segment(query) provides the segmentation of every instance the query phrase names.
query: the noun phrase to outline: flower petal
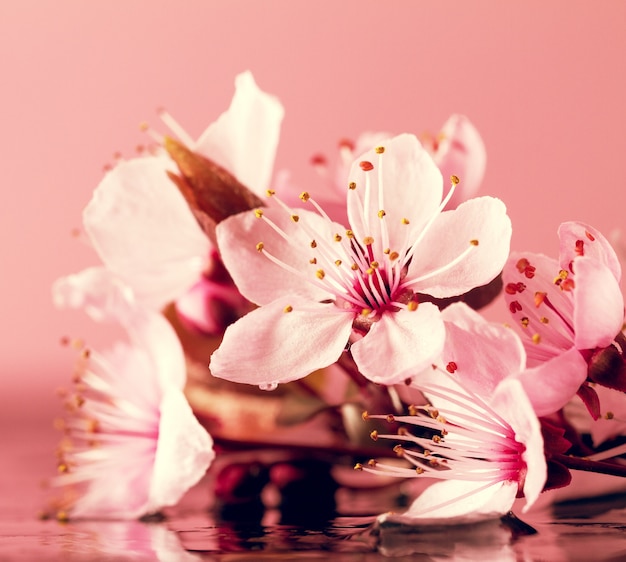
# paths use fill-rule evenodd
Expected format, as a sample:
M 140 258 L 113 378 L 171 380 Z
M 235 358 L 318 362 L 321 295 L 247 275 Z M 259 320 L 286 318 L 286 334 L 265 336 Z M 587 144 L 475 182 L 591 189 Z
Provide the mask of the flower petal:
M 247 71 L 238 75 L 235 81 L 236 90 L 229 109 L 210 125 L 197 141 L 195 150 L 228 170 L 244 185 L 256 193 L 261 194 L 269 187 L 280 133 L 280 127 L 284 114 L 284 110 L 278 99 L 264 92 L 258 88 L 251 72 Z
M 352 344 L 351 348 L 354 359 L 362 374 L 373 382 L 389 385 L 399 383 L 421 371 L 432 363 L 433 359 L 441 353 L 445 337 L 445 328 L 438 309 L 432 303 L 421 303 L 416 311 L 401 310 L 393 313 L 384 313 L 378 321 L 373 323 L 368 333 L 361 339 Z
M 321 301 L 332 297 L 331 293 L 317 285 L 316 271 L 317 267 L 309 262 L 312 256 L 311 245 L 314 236 L 324 237 L 331 241 L 333 224 L 323 220 L 318 214 L 304 210 L 298 210 L 299 222 L 294 222 L 288 213 L 279 208 L 262 208 L 263 215 L 280 228 L 288 236 L 287 241 L 262 219 L 256 217 L 254 211 L 246 212 L 232 216 L 218 224 L 216 231 L 218 245 L 223 262 L 240 292 L 249 300 L 257 304 L 266 304 L 287 294 L 305 297 L 315 301 Z M 276 264 L 267 257 L 266 252 L 284 263 L 296 273 Z M 264 252 L 259 252 L 256 245 L 263 242 Z M 343 232 L 343 227 L 336 225 L 336 232 Z
M 91 267 L 77 273 L 56 280 L 52 288 L 53 301 L 57 307 L 66 308 L 83 309 L 94 321 L 119 321 L 123 322 L 132 315 L 135 305 L 134 296 L 132 290 L 113 275 L 110 271 L 103 267 Z
M 93 196 L 83 213 L 84 226 L 96 250 L 107 268 L 133 289 L 137 299 L 151 307 L 160 308 L 180 295 L 196 281 L 205 265 L 209 250 L 209 242 L 197 223 L 181 193 L 165 173 L 173 167 L 166 157 L 145 157 L 122 162 L 106 175 L 94 192 Z
M 621 266 L 618 258 L 613 248 L 606 238 L 596 229 L 582 222 L 572 221 L 562 223 L 559 227 L 558 232 L 560 243 L 559 259 L 561 268 L 571 272 L 570 265 L 575 258 L 582 255 L 594 258 L 609 268 L 618 282 L 621 278 Z
M 414 252 L 405 283 L 411 279 L 416 281 L 410 286 L 414 291 L 440 298 L 458 295 L 466 292 L 475 287 L 485 285 L 496 277 L 501 271 L 508 256 L 512 230 L 510 220 L 506 213 L 506 207 L 500 200 L 490 197 L 482 197 L 466 201 L 455 210 L 442 212 L 430 227 Z M 454 263 L 471 245 L 472 250 L 459 262 Z M 470 241 L 478 241 L 478 245 L 473 245 Z
M 500 324 L 488 322 L 480 315 L 463 303 L 454 303 L 445 309 L 442 313 L 446 328 L 446 340 L 442 358 L 444 366 L 454 361 L 455 367 L 455 376 L 459 377 L 467 388 L 482 395 L 490 395 L 495 389 L 499 382 L 511 374 L 521 371 L 525 366 L 525 354 L 523 345 L 520 339 L 511 329 Z
M 284 383 L 301 378 L 318 369 L 328 366 L 336 361 L 347 343 L 351 330 L 353 313 L 341 310 L 333 304 L 312 303 L 287 296 L 254 310 L 227 328 L 221 345 L 211 356 L 210 369 L 214 376 L 232 381 L 271 387 L 278 383 Z M 286 312 L 286 307 L 292 307 L 291 312 Z
M 527 501 L 522 511 L 526 512 L 539 497 L 547 478 L 547 466 L 544 451 L 544 444 L 540 424 L 534 412 L 530 401 L 524 390 L 522 383 L 514 378 L 508 378 L 501 383 L 493 394 L 491 406 L 504 417 L 514 431 L 516 440 L 525 446 L 523 456 L 527 469 L 523 489 Z
M 149 490 L 148 513 L 162 507 L 174 505 L 188 489 L 200 480 L 215 457 L 212 439 L 203 427 L 199 424 L 181 390 L 173 387 L 165 392 L 160 406 L 161 414 L 159 425 L 159 436 Z
M 526 370 L 514 376 L 520 380 L 537 416 L 541 417 L 556 412 L 566 404 L 575 394 L 587 375 L 587 363 L 576 348 L 572 348 L 537 366 Z
M 462 202 L 474 196 L 480 186 L 484 176 L 486 164 L 486 149 L 480 134 L 467 117 L 453 113 L 440 130 L 438 145 L 433 157 L 435 162 L 441 171 L 444 181 L 448 181 L 451 175 L 455 175 L 461 180 L 446 207 L 448 209 L 454 209 Z
M 518 487 L 516 482 L 498 482 L 486 486 L 484 481 L 474 482 L 470 481 L 450 480 L 436 483 L 430 486 L 418 497 L 404 514 L 386 514 L 379 517 L 378 522 L 388 521 L 407 524 L 459 524 L 468 523 L 500 517 L 510 511 L 515 499 Z
M 618 282 L 610 268 L 590 257 L 580 257 L 573 260 L 575 271 L 575 280 L 576 286 L 573 291 L 574 305 L 574 313 L 575 345 L 577 349 L 589 349 L 597 347 L 606 347 L 612 342 L 622 327 L 624 319 L 624 301 Z
M 429 154 L 421 145 L 414 135 L 403 134 L 384 143 L 385 152 L 381 155 L 377 154 L 374 149 L 367 152 L 354 162 L 348 180 L 356 183 L 356 189 L 348 191 L 348 217 L 352 229 L 359 240 L 370 235 L 376 240 L 382 240 L 380 233 L 384 221 L 388 234 L 389 246 L 394 249 L 402 248 L 408 233 L 408 240 L 414 239 L 438 208 L 441 202 L 443 188 L 441 174 Z M 363 171 L 359 165 L 361 161 L 367 161 L 375 165 L 372 171 Z M 386 214 L 384 220 L 379 217 L 379 210 L 384 210 Z M 409 221 L 408 225 L 402 223 L 403 217 Z M 379 176 L 382 165 L 382 182 Z M 370 186 L 367 190 L 368 180 Z

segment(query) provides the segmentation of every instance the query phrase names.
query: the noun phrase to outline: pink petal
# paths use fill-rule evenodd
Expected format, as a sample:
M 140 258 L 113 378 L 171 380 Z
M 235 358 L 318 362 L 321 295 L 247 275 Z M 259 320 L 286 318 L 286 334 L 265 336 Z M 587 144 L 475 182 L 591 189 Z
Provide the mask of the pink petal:
M 186 379 L 186 361 L 182 345 L 171 324 L 159 313 L 148 311 L 137 310 L 135 314 L 125 323 L 132 341 L 150 357 L 152 362 L 152 371 L 151 376 L 157 378 L 161 389 L 173 387 L 182 390 Z
M 516 482 L 497 482 L 486 487 L 484 481 L 475 482 L 456 480 L 449 480 L 432 484 L 417 498 L 406 512 L 402 514 L 386 514 L 379 517 L 378 522 L 391 522 L 411 525 L 444 524 L 455 525 L 491 519 L 498 518 L 510 511 L 515 499 L 518 487 Z
M 258 88 L 251 72 L 247 71 L 237 76 L 235 82 L 236 90 L 229 109 L 207 128 L 196 143 L 195 150 L 224 167 L 237 177 L 240 182 L 260 195 L 269 187 L 280 133 L 280 127 L 285 112 L 278 99 L 264 92 Z
M 560 243 L 559 260 L 562 269 L 569 271 L 572 260 L 581 255 L 594 258 L 609 268 L 618 282 L 621 278 L 621 266 L 618 257 L 608 240 L 596 229 L 582 222 L 571 221 L 562 223 L 559 227 L 558 232 Z
M 445 329 L 438 308 L 430 303 L 421 303 L 416 311 L 401 310 L 393 313 L 384 313 L 378 321 L 373 323 L 368 333 L 361 339 L 352 344 L 351 348 L 354 359 L 362 374 L 373 382 L 389 385 L 401 382 L 429 366 L 442 350 L 445 337 Z
M 608 346 L 620 331 L 624 321 L 624 300 L 618 282 L 609 268 L 590 257 L 574 258 L 575 278 L 576 287 L 573 291 L 574 303 L 574 313 L 575 345 L 577 349 L 588 349 Z
M 163 157 L 145 157 L 122 162 L 106 175 L 94 192 L 92 199 L 83 212 L 84 226 L 96 250 L 107 268 L 133 289 L 137 299 L 151 307 L 160 308 L 180 295 L 196 281 L 205 265 L 209 250 L 209 242 L 197 223 L 181 193 L 167 176 L 166 171 L 173 168 L 171 162 Z
M 182 392 L 174 387 L 165 392 L 160 406 L 161 412 L 158 442 L 149 490 L 148 512 L 176 504 L 185 492 L 200 480 L 215 457 L 212 439 L 203 427 L 199 424 Z
M 512 252 L 503 270 L 504 297 L 513 318 L 522 329 L 522 334 L 526 341 L 526 349 L 528 356 L 528 366 L 537 365 L 572 347 L 574 343 L 574 324 L 573 319 L 574 309 L 573 292 L 563 290 L 554 282 L 558 275 L 560 269 L 557 261 L 541 254 Z M 546 294 L 543 300 L 535 300 L 538 293 Z
M 522 511 L 526 512 L 539 497 L 547 478 L 547 466 L 545 458 L 543 438 L 539 421 L 533 410 L 533 405 L 526 394 L 520 381 L 514 378 L 508 378 L 501 383 L 494 393 L 491 403 L 492 407 L 503 416 L 515 432 L 516 440 L 526 446 L 523 455 L 523 459 L 526 463 L 527 469 L 525 480 L 523 484 L 523 490 L 527 502 Z
M 350 225 L 359 240 L 368 235 L 377 240 L 381 239 L 379 233 L 383 222 L 378 215 L 380 210 L 386 211 L 385 224 L 389 234 L 389 247 L 398 248 L 403 246 L 408 229 L 409 239 L 415 239 L 425 224 L 433 215 L 441 202 L 442 194 L 442 181 L 441 174 L 428 153 L 421 145 L 415 136 L 404 134 L 384 142 L 385 153 L 381 155 L 376 154 L 374 149 L 366 152 L 353 163 L 348 181 L 357 183 L 356 190 L 348 192 L 348 214 Z M 361 170 L 360 161 L 367 161 L 374 165 L 374 169 L 368 172 Z M 366 173 L 370 182 L 369 200 L 366 194 Z M 362 218 L 364 205 L 366 209 L 368 224 Z M 379 183 L 379 168 L 382 162 L 382 183 Z M 409 220 L 409 225 L 402 224 L 403 217 Z
M 444 367 L 453 361 L 456 369 L 455 374 L 463 383 L 465 387 L 481 395 L 490 395 L 495 389 L 499 382 L 511 374 L 521 371 L 525 365 L 525 353 L 521 340 L 511 329 L 499 324 L 488 322 L 480 315 L 463 303 L 454 303 L 445 309 L 442 313 L 446 328 L 446 340 L 442 358 Z
M 329 366 L 337 360 L 348 342 L 354 313 L 341 310 L 333 304 L 318 304 L 291 297 L 285 297 L 252 311 L 227 328 L 221 345 L 211 357 L 210 369 L 214 376 L 237 382 L 259 385 L 272 386 L 301 378 L 318 369 Z M 291 312 L 284 312 L 287 306 L 294 308 Z
M 123 321 L 131 315 L 135 305 L 134 296 L 132 290 L 121 282 L 109 271 L 103 267 L 91 267 L 77 273 L 56 280 L 52 288 L 53 300 L 56 307 L 82 309 L 95 321 Z
M 528 369 L 515 376 L 520 380 L 537 416 L 545 416 L 556 412 L 566 404 L 576 393 L 579 387 L 587 377 L 587 364 L 577 349 L 572 348 L 534 368 Z
M 461 180 L 447 205 L 446 209 L 454 209 L 462 202 L 474 196 L 481 184 L 484 176 L 486 164 L 486 149 L 480 134 L 466 116 L 454 114 L 446 122 L 441 130 L 437 148 L 433 157 L 442 174 L 445 182 L 449 181 L 450 175 L 455 175 Z
M 324 300 L 332 297 L 331 293 L 316 285 L 316 267 L 310 263 L 312 239 L 317 236 L 332 239 L 332 224 L 311 211 L 297 210 L 300 220 L 296 224 L 282 208 L 264 208 L 262 212 L 289 236 L 288 242 L 267 224 L 263 219 L 257 218 L 252 211 L 230 217 L 219 224 L 216 230 L 218 244 L 223 262 L 240 292 L 249 300 L 257 304 L 266 304 L 287 294 L 304 297 L 316 301 Z M 297 273 L 288 270 L 274 263 L 263 253 L 256 250 L 259 242 L 263 243 L 265 251 L 285 263 Z M 344 228 L 337 224 L 336 232 L 343 232 Z
M 489 197 L 482 197 L 466 201 L 455 210 L 442 212 L 429 229 L 415 251 L 407 277 L 418 281 L 410 287 L 417 292 L 428 294 L 438 298 L 458 295 L 489 282 L 500 273 L 508 256 L 511 233 L 511 222 L 506 213 L 506 207 L 500 200 Z M 469 248 L 472 240 L 478 240 L 478 245 L 474 246 L 467 256 L 458 263 L 449 267 L 447 266 Z

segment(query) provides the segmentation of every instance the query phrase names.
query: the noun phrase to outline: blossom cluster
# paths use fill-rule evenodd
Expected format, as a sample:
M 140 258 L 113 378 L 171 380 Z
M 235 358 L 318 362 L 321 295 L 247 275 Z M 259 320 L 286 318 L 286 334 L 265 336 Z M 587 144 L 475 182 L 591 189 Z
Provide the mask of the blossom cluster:
M 357 142 L 341 141 L 334 173 L 325 156 L 311 159 L 324 179 L 308 190 L 297 189 L 287 174 L 273 171 L 284 109 L 276 98 L 260 90 L 249 72 L 238 75 L 232 105 L 195 141 L 165 111 L 160 116 L 170 135 L 145 127 L 152 143 L 144 155 L 119 161 L 105 175 L 83 213 L 84 231 L 103 264 L 57 280 L 52 293 L 58 306 L 82 309 L 96 320 L 118 322 L 129 338 L 104 352 L 81 347 L 59 455 L 57 514 L 63 517 L 139 517 L 172 505 L 209 470 L 232 476 L 238 469 L 228 463 L 228 445 L 282 448 L 281 466 L 289 466 L 289 451 L 341 450 L 341 459 L 367 449 L 373 458 L 358 460 L 356 469 L 379 476 L 436 481 L 417 497 L 406 513 L 380 516 L 411 523 L 472 521 L 508 513 L 517 497 L 524 497 L 526 511 L 545 489 L 568 485 L 572 468 L 611 472 L 623 428 L 619 420 L 626 386 L 624 319 L 620 261 L 606 238 L 590 225 L 570 221 L 558 227 L 559 257 L 510 251 L 512 227 L 504 202 L 491 196 L 476 196 L 486 167 L 485 146 L 468 118 L 454 114 L 435 137 L 367 132 Z M 490 323 L 477 310 L 501 294 L 511 315 L 508 323 Z M 228 499 L 230 492 L 218 478 L 214 493 Z M 369 435 L 376 443 L 361 439 L 366 424 L 376 424 Z M 351 414 L 366 409 L 359 424 Z

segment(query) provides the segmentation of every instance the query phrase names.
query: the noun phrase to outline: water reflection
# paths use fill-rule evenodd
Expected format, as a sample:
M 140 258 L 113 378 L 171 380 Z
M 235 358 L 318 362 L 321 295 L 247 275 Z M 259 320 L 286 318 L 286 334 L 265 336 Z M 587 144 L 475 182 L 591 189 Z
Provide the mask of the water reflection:
M 336 494 L 340 500 L 336 509 L 315 511 L 300 503 L 308 518 L 301 520 L 301 514 L 294 519 L 291 507 L 283 513 L 280 502 L 274 508 L 266 509 L 258 497 L 255 504 L 249 496 L 244 503 L 221 510 L 208 511 L 201 496 L 189 505 L 171 511 L 163 521 L 73 522 L 62 524 L 55 521 L 0 521 L 0 560 L 139 561 L 177 562 L 317 559 L 332 558 L 333 562 L 366 562 L 384 559 L 420 561 L 546 561 L 556 562 L 579 561 L 617 562 L 626 559 L 626 495 L 559 504 L 543 511 L 531 513 L 523 522 L 513 517 L 472 526 L 415 528 L 393 524 L 375 525 L 373 516 L 364 514 L 380 503 L 381 497 L 362 492 L 356 495 Z

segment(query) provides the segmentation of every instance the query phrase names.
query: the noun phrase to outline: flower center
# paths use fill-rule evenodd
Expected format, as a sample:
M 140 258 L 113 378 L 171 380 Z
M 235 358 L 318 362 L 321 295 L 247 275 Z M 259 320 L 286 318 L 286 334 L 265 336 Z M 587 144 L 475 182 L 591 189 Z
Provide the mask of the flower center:
M 272 189 L 266 193 L 286 212 L 309 241 L 306 251 L 310 256 L 308 268 L 298 269 L 282 261 L 268 250 L 263 242 L 257 243 L 257 249 L 276 264 L 329 293 L 329 301 L 355 315 L 355 328 L 364 332 L 385 313 L 405 309 L 412 311 L 417 309 L 418 303 L 412 287 L 424 280 L 454 266 L 479 244 L 477 240 L 471 240 L 468 248 L 446 265 L 418 276 L 407 277 L 408 269 L 416 250 L 429 228 L 450 199 L 459 180 L 453 175 L 451 189 L 438 208 L 417 233 L 406 217 L 390 216 L 385 210 L 383 179 L 383 164 L 384 147 L 375 148 L 377 166 L 368 161 L 359 162 L 360 168 L 365 172 L 363 185 L 357 186 L 354 181 L 348 184 L 348 204 L 352 213 L 348 230 L 333 221 L 307 191 L 300 194 L 300 200 L 312 206 L 323 219 L 324 227 L 316 228 L 278 198 Z M 256 209 L 254 215 L 263 220 L 291 245 L 295 239 L 268 217 L 262 209 Z

